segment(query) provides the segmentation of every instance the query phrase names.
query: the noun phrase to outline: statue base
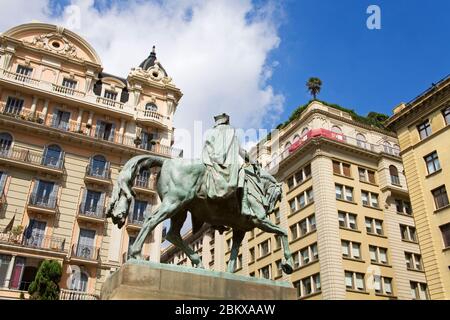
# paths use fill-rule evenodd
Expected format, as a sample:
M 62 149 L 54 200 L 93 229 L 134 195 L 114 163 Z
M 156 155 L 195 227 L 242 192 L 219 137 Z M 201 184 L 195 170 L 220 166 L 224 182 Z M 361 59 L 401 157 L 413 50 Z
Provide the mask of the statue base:
M 210 300 L 296 300 L 296 291 L 290 283 L 283 281 L 276 281 L 202 269 L 168 264 L 164 264 L 138 260 L 129 260 L 118 270 L 108 277 L 102 287 L 100 299 L 105 300 L 199 300 L 203 299 Z

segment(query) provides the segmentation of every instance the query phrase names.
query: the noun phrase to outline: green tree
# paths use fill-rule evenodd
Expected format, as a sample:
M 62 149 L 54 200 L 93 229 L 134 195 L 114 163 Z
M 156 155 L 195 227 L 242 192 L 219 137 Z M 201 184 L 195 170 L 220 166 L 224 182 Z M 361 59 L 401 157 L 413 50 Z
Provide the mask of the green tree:
M 319 78 L 315 77 L 311 77 L 306 84 L 308 90 L 313 97 L 314 100 L 316 100 L 317 94 L 320 93 L 322 82 Z
M 59 300 L 59 295 L 60 289 L 58 283 L 60 282 L 62 274 L 62 269 L 61 264 L 54 260 L 46 260 L 41 263 L 34 280 L 30 285 L 28 291 L 30 295 L 30 299 L 35 300 Z

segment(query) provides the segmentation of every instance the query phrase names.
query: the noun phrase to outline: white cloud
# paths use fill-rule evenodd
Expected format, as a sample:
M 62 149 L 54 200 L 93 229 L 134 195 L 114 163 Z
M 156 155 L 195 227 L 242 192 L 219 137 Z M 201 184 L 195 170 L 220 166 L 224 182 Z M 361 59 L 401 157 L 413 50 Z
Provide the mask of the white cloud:
M 278 10 L 272 3 L 256 8 L 250 0 L 227 1 L 223 0 L 205 1 L 195 0 L 160 2 L 134 0 L 125 2 L 113 0 L 114 6 L 106 8 L 104 4 L 101 11 L 94 9 L 94 0 L 73 0 L 71 4 L 79 7 L 80 14 L 79 27 L 73 24 L 73 10 L 67 10 L 63 16 L 53 17 L 49 14 L 48 3 L 43 0 L 20 0 L 8 1 L 2 0 L 0 16 L 0 26 L 3 30 L 16 24 L 37 19 L 42 21 L 64 25 L 69 23 L 73 30 L 88 40 L 98 52 L 103 62 L 105 71 L 125 77 L 131 68 L 137 66 L 149 53 L 153 44 L 157 45 L 157 56 L 175 83 L 184 93 L 175 117 L 175 128 L 187 128 L 192 133 L 194 120 L 203 121 L 203 130 L 212 125 L 212 116 L 222 112 L 230 114 L 233 125 L 245 128 L 260 128 L 264 119 L 275 122 L 282 109 L 284 99 L 282 95 L 275 92 L 268 83 L 276 64 L 267 64 L 268 53 L 280 44 L 276 21 Z M 192 156 L 191 150 L 185 150 L 185 156 Z M 186 148 L 186 138 L 181 145 Z

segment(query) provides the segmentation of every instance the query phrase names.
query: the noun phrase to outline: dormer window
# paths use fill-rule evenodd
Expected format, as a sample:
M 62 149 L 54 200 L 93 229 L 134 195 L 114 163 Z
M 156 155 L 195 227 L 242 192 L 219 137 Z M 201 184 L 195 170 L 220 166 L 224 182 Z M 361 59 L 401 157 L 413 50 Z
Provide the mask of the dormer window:
M 116 101 L 117 97 L 117 93 L 113 91 L 109 90 L 105 90 L 104 94 L 104 98 Z
M 62 84 L 62 86 L 70 89 L 76 89 L 77 81 L 71 79 L 65 78 L 64 77 Z

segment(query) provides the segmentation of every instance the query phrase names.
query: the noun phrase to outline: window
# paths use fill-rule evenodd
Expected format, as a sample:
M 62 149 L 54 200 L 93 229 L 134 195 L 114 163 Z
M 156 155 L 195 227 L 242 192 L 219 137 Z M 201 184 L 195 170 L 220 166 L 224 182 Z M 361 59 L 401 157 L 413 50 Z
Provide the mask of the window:
M 429 299 L 428 288 L 427 290 L 427 285 L 426 283 L 422 283 L 411 281 L 410 280 L 411 295 L 412 299 L 423 300 L 427 300 Z
M 301 249 L 293 254 L 294 262 L 296 268 L 300 267 L 305 266 L 319 259 L 318 252 L 317 243 L 315 243 L 311 245 Z
M 364 206 L 368 206 L 372 207 L 377 208 L 379 207 L 378 196 L 378 194 L 369 192 L 367 191 L 361 191 L 361 195 L 362 203 Z
M 361 291 L 365 291 L 364 280 L 364 274 L 355 272 L 347 271 L 345 271 L 345 278 L 346 288 L 348 289 Z
M 33 68 L 21 65 L 18 65 L 17 68 L 16 73 L 24 76 L 29 77 L 32 75 Z
M 332 162 L 333 166 L 333 170 L 334 174 L 342 175 L 344 176 L 351 177 L 351 165 L 349 164 L 336 161 L 334 161 Z
M 232 246 L 232 239 L 227 239 L 226 242 L 226 247 L 227 251 L 230 251 Z
M 419 134 L 421 140 L 422 140 L 431 135 L 432 132 L 431 127 L 429 121 L 430 120 L 426 120 L 426 121 L 418 125 L 417 127 Z
M 275 250 L 280 249 L 282 245 L 281 241 L 281 237 L 277 235 L 274 236 L 275 238 L 274 237 L 275 241 Z
M 115 101 L 117 98 L 117 93 L 113 91 L 107 90 L 104 93 L 104 98 L 108 99 L 113 100 Z
M 81 205 L 82 213 L 86 215 L 95 215 L 100 212 L 103 208 L 103 205 L 101 199 L 104 199 L 101 192 L 90 190 L 86 190 L 83 201 Z
M 374 288 L 376 293 L 381 294 L 387 295 L 391 295 L 393 294 L 392 283 L 392 278 L 380 276 L 378 275 L 374 275 Z
M 147 201 L 138 200 L 134 200 L 134 205 L 132 214 L 131 218 L 131 222 L 134 224 L 142 224 L 144 221 L 145 217 L 150 210 L 150 206 L 151 207 Z
M 402 240 L 414 242 L 417 242 L 416 228 L 411 226 L 404 225 L 400 225 L 401 236 Z
M 7 174 L 5 172 L 1 172 L 0 170 L 0 196 L 4 194 L 4 190 L 5 184 L 7 178 Z M 1 285 L 1 281 L 0 283 Z
M 446 248 L 450 247 L 450 223 L 448 223 L 440 227 L 443 238 L 443 240 L 445 248 Z
M 358 170 L 359 180 L 363 182 L 368 182 L 373 184 L 377 183 L 375 181 L 375 172 L 372 170 L 367 169 L 360 167 L 358 167 Z
M 259 276 L 262 277 L 260 278 L 271 279 L 271 265 L 268 265 L 264 267 L 260 269 L 259 270 Z
M 84 272 L 79 272 L 75 273 L 75 270 L 74 272 L 71 276 L 71 281 L 70 290 L 76 291 L 85 292 L 87 291 L 88 283 L 88 275 Z
M 258 245 L 259 247 L 259 257 L 263 257 L 269 254 L 270 254 L 270 239 L 268 239 Z
M 398 214 L 403 214 L 411 216 L 412 214 L 412 210 L 411 205 L 409 201 L 399 200 L 401 199 L 395 199 L 396 210 Z
M 239 254 L 236 261 L 236 269 L 235 269 L 236 271 L 242 268 L 242 254 Z
M 10 263 L 12 257 L 13 256 L 0 254 L 0 288 L 7 287 L 9 286 L 9 283 L 10 279 L 7 279 L 8 271 Z
M 316 230 L 316 224 L 315 217 L 316 216 L 312 215 L 308 217 L 291 226 L 290 227 L 291 234 L 292 240 L 302 237 L 307 234 L 315 230 Z
M 5 156 L 8 155 L 10 149 L 12 144 L 13 139 L 11 135 L 8 133 L 2 132 L 4 133 L 0 133 L 0 154 Z
M 336 198 L 337 199 L 349 201 L 353 201 L 353 188 L 348 186 L 344 186 L 339 184 L 335 184 Z
M 59 110 L 55 110 L 52 116 L 51 122 L 51 126 L 58 129 L 65 130 L 69 130 L 70 120 L 70 112 Z
M 278 277 L 282 276 L 282 263 L 281 259 L 275 262 L 276 266 L 276 277 Z
M 440 209 L 449 205 L 449 202 L 446 190 L 445 185 L 444 185 L 432 191 L 433 196 L 434 198 L 435 206 L 436 210 Z
M 331 131 L 334 133 L 338 134 L 342 134 L 342 129 L 338 126 L 334 126 L 336 125 L 332 126 Z
M 58 186 L 53 182 L 41 180 L 36 180 L 30 199 L 30 204 L 33 205 L 46 208 L 53 209 L 56 207 L 56 197 L 58 189 Z
M 405 252 L 405 257 L 406 265 L 407 269 L 415 270 L 419 270 L 419 271 L 423 270 L 422 263 L 421 255 L 419 254 L 412 253 L 408 252 Z
M 358 146 L 362 148 L 366 148 L 366 141 L 367 141 L 365 136 L 362 134 L 359 133 L 356 135 L 357 145 Z
M 64 77 L 62 84 L 62 86 L 70 89 L 76 89 L 77 81 L 71 79 L 65 78 Z
M 450 123 L 450 107 L 447 107 L 447 108 L 443 110 L 443 114 L 444 118 L 446 124 L 449 125 Z
M 101 155 L 96 155 L 90 159 L 90 163 L 88 169 L 88 174 L 91 176 L 106 178 L 109 176 L 109 162 L 107 162 L 105 157 Z
M 95 136 L 96 138 L 108 141 L 114 141 L 115 133 L 115 125 L 116 124 L 107 122 L 100 120 L 98 120 L 96 126 Z
M 383 232 L 382 221 L 377 219 L 371 218 L 366 217 L 365 220 L 366 230 L 368 234 L 372 234 L 383 235 Z
M 60 147 L 57 145 L 50 145 L 45 148 L 43 158 L 42 160 L 42 164 L 46 166 L 60 168 L 62 163 L 62 159 L 64 154 Z
M 342 255 L 345 257 L 355 259 L 361 259 L 361 244 L 357 242 L 353 242 L 345 240 L 342 240 L 341 243 L 342 251 Z
M 255 248 L 250 248 L 249 252 L 250 260 L 249 262 L 254 262 L 255 260 Z
M 441 168 L 438 156 L 436 151 L 434 151 L 434 152 L 424 157 L 424 159 L 426 163 L 428 174 L 432 174 L 432 173 L 436 172 L 441 169 Z
M 386 264 L 387 266 L 388 262 L 387 253 L 387 249 L 385 248 L 369 245 L 369 250 L 370 258 L 372 263 Z
M 312 188 L 310 188 L 305 191 L 301 193 L 295 198 L 288 202 L 292 213 L 302 209 L 303 208 L 307 205 L 314 202 L 314 199 L 313 192 Z
M 391 184 L 400 186 L 400 180 L 398 170 L 396 166 L 392 165 L 390 167 L 389 165 L 389 170 L 390 174 Z
M 22 99 L 17 98 L 13 97 L 8 97 L 7 100 L 3 113 L 15 116 L 19 115 L 21 113 L 24 102 L 24 100 Z
M 301 184 L 305 181 L 311 177 L 311 165 L 309 164 L 303 168 L 298 171 L 292 176 L 287 179 L 287 184 L 289 189 L 293 189 L 292 188 Z
M 145 113 L 156 112 L 158 111 L 158 107 L 153 103 L 147 103 L 145 107 Z
M 356 224 L 357 215 L 355 214 L 350 213 L 341 211 L 338 211 L 338 218 L 340 227 L 345 228 L 356 230 L 357 230 L 357 222 Z
M 297 290 L 297 294 L 298 298 L 300 298 L 313 294 L 321 292 L 321 285 L 320 274 L 318 273 L 313 275 L 312 275 L 298 281 L 294 282 L 294 286 Z

